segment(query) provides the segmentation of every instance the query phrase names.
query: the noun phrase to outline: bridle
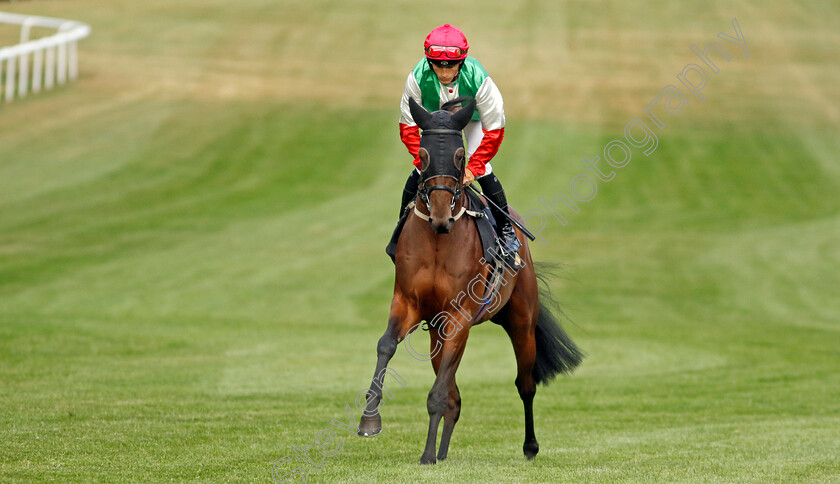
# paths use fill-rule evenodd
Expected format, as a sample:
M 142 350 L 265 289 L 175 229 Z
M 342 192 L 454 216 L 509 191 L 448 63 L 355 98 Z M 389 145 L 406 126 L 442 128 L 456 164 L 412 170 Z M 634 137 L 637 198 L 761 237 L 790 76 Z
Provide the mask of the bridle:
M 443 190 L 449 192 L 452 196 L 452 201 L 450 205 L 450 210 L 454 210 L 455 206 L 463 194 L 462 180 L 464 168 L 462 164 L 462 178 L 451 175 L 444 174 L 432 176 L 428 178 L 424 178 L 420 183 L 418 193 L 420 198 L 430 210 L 431 207 L 429 197 L 432 192 L 436 190 Z M 461 131 L 452 129 L 442 129 L 427 129 L 423 130 L 422 134 L 441 135 L 453 135 L 461 137 L 462 135 Z M 439 177 L 449 178 L 455 181 L 455 188 L 447 185 L 437 185 L 427 186 L 428 181 Z

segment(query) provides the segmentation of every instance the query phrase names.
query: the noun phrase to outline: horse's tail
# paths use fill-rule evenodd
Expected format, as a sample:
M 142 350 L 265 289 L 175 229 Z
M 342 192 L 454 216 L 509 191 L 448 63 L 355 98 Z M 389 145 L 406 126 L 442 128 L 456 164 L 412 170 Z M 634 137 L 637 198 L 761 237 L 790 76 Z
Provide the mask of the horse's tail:
M 535 331 L 536 349 L 536 357 L 533 371 L 533 375 L 536 383 L 548 384 L 558 373 L 568 374 L 572 372 L 582 361 L 585 356 L 559 324 L 550 307 L 562 314 L 558 304 L 554 300 L 550 292 L 546 279 L 546 273 L 552 269 L 546 264 L 539 264 L 539 272 L 535 266 L 540 285 L 539 291 L 540 305 Z

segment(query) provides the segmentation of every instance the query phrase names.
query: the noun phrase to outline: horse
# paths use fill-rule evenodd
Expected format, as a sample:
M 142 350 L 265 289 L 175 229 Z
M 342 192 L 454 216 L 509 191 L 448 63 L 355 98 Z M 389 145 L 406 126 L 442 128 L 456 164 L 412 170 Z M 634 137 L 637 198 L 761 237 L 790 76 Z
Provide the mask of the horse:
M 547 287 L 540 289 L 525 235 L 517 228 L 517 236 L 522 244 L 518 254 L 525 266 L 516 272 L 505 268 L 494 306 L 488 309 L 487 300 L 466 295 L 467 287 L 477 279 L 486 290 L 492 268 L 484 258 L 475 223 L 468 217 L 462 217 L 468 205 L 464 187 L 465 153 L 461 131 L 470 120 L 475 109 L 475 99 L 454 113 L 444 109 L 430 113 L 409 98 L 410 109 L 415 122 L 422 130 L 419 152 L 421 163 L 421 178 L 413 216 L 409 214 L 398 242 L 395 260 L 395 284 L 386 331 L 378 342 L 376 367 L 358 429 L 359 436 L 375 436 L 383 430 L 380 413 L 383 393 L 384 377 L 389 371 L 387 365 L 400 343 L 408 337 L 425 321 L 429 326 L 430 352 L 424 359 L 430 359 L 436 378 L 427 398 L 429 425 L 425 447 L 420 464 L 433 464 L 447 458 L 449 443 L 461 410 L 461 399 L 455 376 L 465 348 L 471 327 L 490 320 L 504 328 L 512 342 L 517 364 L 516 386 L 524 406 L 525 420 L 524 455 L 531 461 L 540 450 L 534 431 L 533 404 L 537 384 L 544 384 L 560 373 L 570 373 L 582 362 L 583 354 L 559 324 L 546 304 Z M 442 419 L 443 425 L 439 446 L 436 453 L 438 428 Z M 518 214 L 511 208 L 512 216 L 518 219 Z

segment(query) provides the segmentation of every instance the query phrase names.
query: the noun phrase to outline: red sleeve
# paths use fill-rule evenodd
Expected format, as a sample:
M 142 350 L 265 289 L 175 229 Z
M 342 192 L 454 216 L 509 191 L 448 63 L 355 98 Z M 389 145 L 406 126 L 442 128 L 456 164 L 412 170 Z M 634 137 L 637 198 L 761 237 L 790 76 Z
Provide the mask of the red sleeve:
M 401 139 L 407 148 L 409 153 L 414 156 L 414 165 L 419 169 L 421 165 L 421 162 L 418 155 L 420 144 L 420 131 L 418 125 L 411 126 L 401 123 L 399 125 Z
M 484 134 L 479 146 L 470 158 L 467 166 L 475 176 L 482 176 L 485 172 L 485 166 L 497 153 L 504 136 L 504 127 L 496 130 L 482 130 Z

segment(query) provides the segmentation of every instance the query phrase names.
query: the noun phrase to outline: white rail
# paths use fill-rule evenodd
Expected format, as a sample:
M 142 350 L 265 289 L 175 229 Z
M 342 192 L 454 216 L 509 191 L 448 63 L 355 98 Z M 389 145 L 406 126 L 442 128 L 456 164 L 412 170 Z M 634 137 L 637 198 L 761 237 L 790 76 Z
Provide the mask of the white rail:
M 78 76 L 78 58 L 77 41 L 88 36 L 91 30 L 89 26 L 81 22 L 46 17 L 23 15 L 0 12 L 0 23 L 21 25 L 20 43 L 13 46 L 0 48 L 0 97 L 9 103 L 16 96 L 22 98 L 29 92 L 37 93 L 44 89 L 52 89 L 56 84 L 63 85 L 69 80 L 75 80 Z M 29 40 L 32 26 L 37 27 L 56 29 L 56 34 L 34 40 Z

